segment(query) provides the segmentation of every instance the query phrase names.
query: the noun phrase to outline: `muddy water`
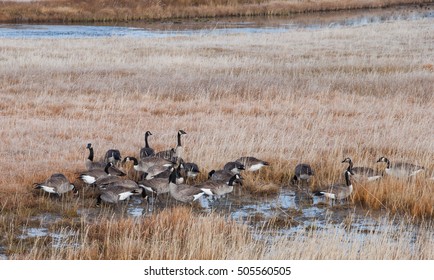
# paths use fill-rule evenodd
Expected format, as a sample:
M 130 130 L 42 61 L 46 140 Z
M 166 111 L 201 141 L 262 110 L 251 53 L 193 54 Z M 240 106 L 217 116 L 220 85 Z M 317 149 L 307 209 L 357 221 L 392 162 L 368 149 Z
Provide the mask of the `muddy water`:
M 365 209 L 359 205 L 346 201 L 334 203 L 321 197 L 310 197 L 307 192 L 292 184 L 284 184 L 273 194 L 252 194 L 244 187 L 239 186 L 235 187 L 233 192 L 218 200 L 212 200 L 204 196 L 194 203 L 193 211 L 198 214 L 216 213 L 223 217 L 229 218 L 247 226 L 256 240 L 271 242 L 282 237 L 307 238 L 308 234 L 313 232 L 332 236 L 338 232 L 347 237 L 350 233 L 354 241 L 362 241 L 380 236 L 384 239 L 384 233 L 396 231 L 403 233 L 400 223 L 405 220 L 396 216 L 392 217 L 386 210 L 377 210 Z M 116 205 L 105 205 L 99 208 L 93 206 L 95 202 L 97 193 L 87 187 L 83 186 L 82 193 L 83 202 L 76 213 L 68 213 L 68 218 L 59 213 L 43 213 L 30 218 L 27 224 L 20 229 L 18 239 L 27 240 L 33 240 L 39 238 L 49 238 L 52 248 L 76 247 L 80 246 L 79 230 L 75 227 L 69 227 L 68 225 L 91 224 L 104 217 L 109 217 L 115 219 L 123 219 L 127 217 L 135 219 L 148 219 L 162 210 L 184 204 L 178 203 L 167 194 L 161 196 L 159 201 L 152 199 L 148 204 L 140 195 L 131 197 L 130 201 L 124 201 Z M 6 248 L 0 247 L 0 259 L 7 259 Z M 410 228 L 405 234 L 412 237 L 418 234 Z M 65 203 L 76 203 L 76 199 L 71 196 Z M 63 203 L 56 197 L 51 197 L 53 203 Z M 392 240 L 394 236 L 386 236 Z M 415 229 L 419 225 L 414 224 Z M 408 241 L 413 244 L 413 240 Z
M 241 33 L 273 33 L 284 32 L 290 29 L 318 29 L 326 27 L 337 28 L 344 26 L 358 26 L 399 20 L 406 21 L 425 18 L 434 19 L 434 3 L 422 5 L 410 5 L 385 9 L 379 9 L 333 12 L 295 15 L 278 17 L 255 17 L 233 18 L 204 19 L 158 22 L 159 23 L 139 22 L 112 23 L 108 25 L 52 25 L 0 24 L 0 38 L 78 38 L 123 36 L 132 37 L 160 37 L 206 35 Z
M 265 228 L 270 224 L 272 229 L 271 235 L 277 232 L 287 235 L 307 230 L 312 228 L 319 229 L 325 229 L 331 225 L 336 224 L 341 224 L 351 220 L 351 225 L 359 230 L 367 231 L 374 230 L 376 225 L 387 216 L 386 212 L 381 210 L 377 211 L 367 210 L 356 207 L 349 202 L 345 201 L 332 204 L 332 202 L 320 197 L 311 198 L 294 186 L 282 186 L 280 190 L 277 194 L 261 195 L 253 195 L 242 189 L 235 189 L 234 192 L 218 200 L 212 200 L 204 196 L 199 200 L 198 205 L 195 209 L 201 212 L 206 213 L 215 212 L 250 226 L 253 231 Z M 173 200 L 163 198 L 162 202 L 148 205 L 139 200 L 132 200 L 128 206 L 126 212 L 133 217 L 152 215 L 160 210 L 173 205 Z
M 306 232 L 310 230 L 332 230 L 336 226 L 351 224 L 351 229 L 361 233 L 379 232 L 379 225 L 384 223 L 388 216 L 385 211 L 373 211 L 362 209 L 348 202 L 344 202 L 332 205 L 329 201 L 319 198 L 312 199 L 308 197 L 295 186 L 282 186 L 278 194 L 260 195 L 253 195 L 239 187 L 225 197 L 218 200 L 212 200 L 204 196 L 194 205 L 194 211 L 205 214 L 214 212 L 249 226 L 256 239 L 266 239 L 278 235 L 290 236 Z M 149 204 L 138 196 L 116 207 L 106 207 L 98 208 L 92 207 L 79 209 L 77 213 L 77 219 L 85 220 L 87 223 L 91 223 L 101 215 L 101 211 L 113 211 L 119 218 L 128 217 L 145 219 L 168 207 L 176 207 L 177 203 L 167 195 L 162 197 L 159 202 L 151 200 Z M 22 233 L 18 238 L 22 239 L 44 237 L 50 237 L 53 247 L 75 246 L 69 242 L 62 242 L 78 234 L 76 230 L 52 230 L 52 225 L 65 219 L 60 214 L 44 213 L 30 219 L 30 225 L 22 228 Z M 7 258 L 0 247 L 0 259 Z

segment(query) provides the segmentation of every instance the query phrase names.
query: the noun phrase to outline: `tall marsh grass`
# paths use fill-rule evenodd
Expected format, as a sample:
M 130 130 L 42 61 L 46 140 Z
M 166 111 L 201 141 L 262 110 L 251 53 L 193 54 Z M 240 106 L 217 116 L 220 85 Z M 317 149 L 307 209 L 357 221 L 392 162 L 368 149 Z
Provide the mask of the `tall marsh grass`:
M 54 0 L 46 1 L 42 0 L 26 2 L 12 1 L 1 1 L 0 22 L 49 22 L 58 21 L 62 22 L 91 21 L 105 22 L 114 21 L 149 20 L 193 18 L 236 16 L 256 16 L 260 15 L 275 16 L 311 12 L 345 10 L 367 8 L 379 8 L 407 4 L 429 3 L 429 0 L 356 0 L 334 1 L 323 0 L 311 1 L 288 0 L 284 1 L 260 0 L 231 0 L 227 1 L 219 0 L 123 0 L 82 0 L 76 1 Z
M 75 225 L 74 230 L 80 229 L 79 240 L 70 241 L 86 247 L 61 250 L 53 248 L 46 252 L 39 250 L 40 246 L 50 246 L 50 241 L 39 237 L 30 253 L 27 244 L 16 242 L 15 229 L 37 213 L 59 212 L 66 217 L 74 217 L 73 212 L 83 206 L 90 207 L 93 203 L 82 190 L 80 199 L 72 204 L 72 211 L 68 210 L 67 201 L 59 206 L 32 189 L 32 184 L 43 180 L 53 172 L 63 172 L 74 182 L 78 172 L 85 168 L 86 143 L 93 143 L 97 157 L 101 157 L 108 148 L 119 148 L 123 155 L 137 155 L 144 144 L 144 132 L 151 130 L 150 145 L 157 151 L 176 145 L 176 131 L 181 128 L 187 132 L 184 138 L 185 160 L 196 162 L 205 174 L 212 169 L 220 169 L 227 161 L 250 155 L 269 161 L 272 165 L 249 179 L 249 185 L 265 187 L 251 190 L 254 195 L 263 195 L 264 188 L 273 193 L 277 187 L 288 184 L 296 163 L 307 162 L 317 171 L 312 188 L 318 188 L 343 180 L 344 158 L 350 156 L 356 165 L 370 166 L 381 172 L 385 166 L 375 161 L 382 155 L 393 161 L 406 161 L 425 166 L 426 171 L 413 180 L 404 182 L 391 178 L 372 184 L 355 184 L 353 203 L 374 209 L 386 209 L 391 213 L 402 213 L 420 220 L 431 219 L 433 215 L 433 182 L 426 179 L 433 169 L 434 138 L 432 127 L 434 100 L 433 43 L 432 21 L 428 20 L 400 21 L 356 27 L 290 30 L 279 34 L 243 34 L 156 38 L 38 39 L 1 39 L 0 44 L 0 169 L 0 207 L 4 222 L 0 228 L 7 233 L 1 244 L 9 244 L 13 258 L 181 258 L 274 258 L 261 247 L 250 246 L 253 242 L 246 229 L 212 216 L 207 218 L 184 215 L 185 225 L 199 232 L 208 225 L 218 233 L 217 226 L 230 235 L 236 232 L 236 239 L 225 241 L 223 235 L 211 241 L 241 248 L 245 245 L 249 247 L 230 255 L 223 247 L 215 252 L 206 252 L 202 245 L 185 244 L 169 248 L 167 243 L 175 232 L 188 236 L 192 233 L 179 222 L 180 232 L 173 229 L 156 241 L 168 247 L 165 254 L 136 249 L 135 238 L 158 226 L 146 227 L 150 221 L 125 220 L 114 223 L 103 219 L 98 224 Z M 348 258 L 401 258 L 396 254 L 375 253 Z M 317 255 L 308 255 L 295 251 L 293 256 L 304 258 L 337 257 L 318 250 Z M 402 255 L 411 258 L 423 258 L 427 255 Z M 131 248 L 123 252 L 115 252 L 120 247 Z M 114 248 L 101 250 L 101 243 Z M 119 236 L 117 232 L 126 232 L 127 236 Z M 101 236 L 102 229 L 110 234 Z

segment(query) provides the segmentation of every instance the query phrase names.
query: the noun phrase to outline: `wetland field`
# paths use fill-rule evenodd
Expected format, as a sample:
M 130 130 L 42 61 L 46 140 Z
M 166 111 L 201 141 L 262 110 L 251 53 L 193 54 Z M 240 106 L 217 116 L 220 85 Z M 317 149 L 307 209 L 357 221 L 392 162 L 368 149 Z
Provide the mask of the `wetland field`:
M 434 260 L 434 162 L 434 21 L 431 17 L 411 20 L 395 20 L 352 26 L 289 29 L 278 32 L 203 33 L 149 38 L 124 36 L 85 38 L 1 38 L 0 43 L 0 218 L 0 258 L 11 260 L 107 260 L 196 260 L 275 260 L 336 260 Z M 99 160 L 109 148 L 119 149 L 123 156 L 138 156 L 146 131 L 151 131 L 150 144 L 157 152 L 176 145 L 176 133 L 180 128 L 188 134 L 183 136 L 184 160 L 197 163 L 201 172 L 195 182 L 206 181 L 208 172 L 242 156 L 255 156 L 271 164 L 251 174 L 243 170 L 244 183 L 217 203 L 202 199 L 192 205 L 175 203 L 169 197 L 164 203 L 151 207 L 138 196 L 118 205 L 103 204 L 97 208 L 95 191 L 76 178 L 85 168 L 87 142 L 92 144 Z M 296 164 L 307 162 L 316 170 L 307 192 L 319 190 L 331 184 L 344 181 L 343 173 L 347 166 L 341 160 L 350 156 L 356 165 L 368 166 L 384 176 L 377 182 L 353 181 L 354 191 L 348 202 L 332 204 L 328 201 L 306 198 L 305 192 L 291 182 Z M 60 171 L 78 188 L 78 196 L 69 193 L 60 198 L 35 189 L 33 185 Z M 386 165 L 376 161 L 383 156 L 394 162 L 402 161 L 424 166 L 424 171 L 409 179 L 395 179 L 384 172 Z M 132 165 L 122 165 L 123 170 L 133 178 Z

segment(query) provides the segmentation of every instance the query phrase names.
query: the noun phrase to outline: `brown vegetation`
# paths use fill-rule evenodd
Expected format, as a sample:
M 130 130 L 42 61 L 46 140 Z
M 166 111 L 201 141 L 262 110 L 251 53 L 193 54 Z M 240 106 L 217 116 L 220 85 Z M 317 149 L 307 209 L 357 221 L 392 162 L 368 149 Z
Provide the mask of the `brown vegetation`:
M 97 212 L 92 195 L 82 189 L 78 200 L 68 196 L 60 201 L 44 196 L 31 186 L 54 172 L 63 172 L 74 182 L 78 171 L 83 170 L 87 143 L 93 143 L 97 157 L 102 157 L 107 149 L 116 147 L 125 155 L 137 155 L 144 142 L 144 131 L 152 131 L 151 146 L 158 151 L 175 145 L 177 129 L 185 129 L 185 160 L 197 163 L 205 173 L 241 156 L 251 155 L 269 161 L 272 165 L 260 171 L 260 176 L 248 178 L 247 185 L 260 188 L 250 190 L 257 196 L 276 191 L 275 186 L 287 185 L 298 162 L 310 162 L 316 172 L 314 189 L 343 179 L 342 172 L 347 166 L 340 161 L 350 155 L 356 165 L 366 165 L 381 170 L 385 164 L 375 163 L 381 155 L 394 161 L 402 160 L 424 165 L 427 171 L 433 170 L 432 121 L 434 117 L 434 77 L 431 68 L 433 34 L 430 21 L 422 20 L 355 27 L 311 31 L 300 29 L 278 34 L 245 34 L 158 38 L 45 39 L 41 40 L 5 39 L 0 40 L 0 145 L 0 209 L 2 213 L 0 229 L 5 238 L 1 242 L 13 258 L 120 258 L 183 258 L 338 258 L 330 248 L 316 249 L 305 255 L 304 250 L 288 252 L 265 250 L 264 244 L 251 239 L 245 227 L 213 214 L 202 216 L 177 208 L 147 219 L 128 218 L 111 223 L 110 207 L 100 219 L 90 222 L 76 216 L 79 208 Z M 404 182 L 389 177 L 379 183 L 355 185 L 354 204 L 373 209 L 383 208 L 392 213 L 403 213 L 420 220 L 433 217 L 433 184 L 423 172 L 414 181 Z M 58 227 L 66 231 L 80 231 L 69 240 L 82 245 L 62 250 L 51 246 L 49 238 L 17 239 L 20 231 L 39 213 L 56 213 L 63 218 Z M 357 254 L 357 244 L 349 258 L 433 258 L 433 252 L 425 250 L 419 253 L 399 255 L 394 244 L 373 243 L 370 248 L 390 248 L 388 252 L 370 251 Z M 204 241 L 195 245 L 178 239 L 170 249 L 167 242 L 178 235 L 185 237 L 200 235 L 205 229 L 222 234 L 215 240 L 216 252 L 205 252 Z M 313 231 L 307 239 L 300 236 L 290 240 L 282 240 L 283 248 L 306 248 L 296 242 L 307 242 L 312 248 L 326 237 Z M 147 251 L 145 247 L 137 248 L 135 240 L 154 243 L 146 238 L 151 230 L 158 243 L 167 247 L 164 253 Z M 432 248 L 432 231 L 422 231 L 418 246 Z M 408 235 L 403 228 L 397 246 L 403 246 Z M 337 233 L 327 245 L 348 235 Z M 277 218 L 271 228 L 286 224 Z M 160 228 L 169 226 L 171 230 L 159 232 Z M 239 249 L 235 254 L 226 247 Z M 44 245 L 52 249 L 43 252 Z M 377 241 L 390 242 L 380 237 Z M 225 234 L 232 236 L 226 241 Z
M 359 0 L 331 1 L 327 0 L 307 1 L 292 0 L 288 1 L 260 0 L 174 0 L 81 0 L 77 1 L 59 0 L 51 0 L 49 1 L 30 1 L 26 2 L 12 1 L 4 1 L 0 3 L 0 22 L 78 22 L 100 21 L 98 22 L 115 21 L 150 20 L 215 17 L 232 16 L 254 16 L 261 15 L 274 16 L 311 12 L 345 10 L 367 8 L 381 8 L 396 5 L 432 2 L 427 0 Z

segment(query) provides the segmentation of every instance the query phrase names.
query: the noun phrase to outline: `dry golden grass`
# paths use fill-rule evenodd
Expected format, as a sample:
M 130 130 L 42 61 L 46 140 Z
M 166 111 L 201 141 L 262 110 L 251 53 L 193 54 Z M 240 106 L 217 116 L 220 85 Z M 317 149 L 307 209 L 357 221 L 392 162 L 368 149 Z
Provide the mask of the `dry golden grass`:
M 72 217 L 81 206 L 93 208 L 93 196 L 83 193 L 78 201 L 68 197 L 60 205 L 32 190 L 32 183 L 42 181 L 53 172 L 64 172 L 73 182 L 78 171 L 83 170 L 87 143 L 92 142 L 98 158 L 109 148 L 119 148 L 123 155 L 137 155 L 144 142 L 144 131 L 151 130 L 150 145 L 158 151 L 176 145 L 176 130 L 184 129 L 185 160 L 198 163 L 204 173 L 221 167 L 227 162 L 249 154 L 268 161 L 272 164 L 247 181 L 252 192 L 259 196 L 267 192 L 276 192 L 276 186 L 287 185 L 298 162 L 310 162 L 316 171 L 314 189 L 343 179 L 342 173 L 346 166 L 340 162 L 349 155 L 357 165 L 370 166 L 381 170 L 385 165 L 374 163 L 382 155 L 393 161 L 402 160 L 423 165 L 431 175 L 433 154 L 434 74 L 430 65 L 434 64 L 432 21 L 420 20 L 335 29 L 309 30 L 293 30 L 278 34 L 243 34 L 161 38 L 44 39 L 40 40 L 4 39 L 0 40 L 0 156 L 0 207 L 4 223 L 0 228 L 7 233 L 6 243 L 14 258 L 108 258 L 113 254 L 117 258 L 228 258 L 228 251 L 220 250 L 214 255 L 199 248 L 175 246 L 165 255 L 135 249 L 135 240 L 118 234 L 130 230 L 131 235 L 142 234 L 148 221 L 127 220 L 110 224 L 110 219 L 96 224 L 73 226 L 81 230 L 80 244 L 86 244 L 86 248 L 44 252 L 38 248 L 50 242 L 42 238 L 35 240 L 34 248 L 30 253 L 23 241 L 17 245 L 14 228 L 19 227 L 35 214 L 49 212 L 60 212 L 63 217 Z M 433 183 L 420 174 L 416 181 L 408 183 L 389 178 L 380 183 L 355 185 L 354 203 L 373 209 L 384 208 L 393 213 L 402 213 L 422 219 L 433 217 Z M 230 246 L 250 244 L 244 228 L 229 224 L 229 231 L 239 231 L 239 239 L 226 242 Z M 261 248 L 229 256 L 239 258 L 275 258 Z M 348 255 L 355 258 L 398 258 L 402 256 L 390 253 L 383 255 Z M 113 226 L 113 236 L 96 236 L 99 229 L 110 230 Z M 335 258 L 319 250 L 317 255 L 309 255 L 305 258 Z M 108 245 L 110 241 L 121 242 L 113 248 L 100 249 L 101 244 Z M 188 226 L 199 220 L 193 215 L 186 215 Z M 201 218 L 196 227 L 206 227 L 207 219 Z M 432 252 L 408 258 L 433 257 Z M 114 253 L 119 246 L 131 248 L 123 252 Z M 324 237 L 312 240 L 312 246 Z M 127 228 L 137 222 L 137 229 Z M 305 257 L 299 251 L 294 256 Z M 168 240 L 161 237 L 162 244 Z
M 426 0 L 354 0 L 336 1 L 322 0 L 310 1 L 288 0 L 284 1 L 266 0 L 152 0 L 95 0 L 91 1 L 85 0 L 74 1 L 62 0 L 52 0 L 48 1 L 32 1 L 28 2 L 12 1 L 1 1 L 0 22 L 11 22 L 60 21 L 64 22 L 73 21 L 119 21 L 191 18 L 232 16 L 248 16 L 265 15 L 272 16 L 311 12 L 345 10 L 367 8 L 379 8 L 407 4 L 427 3 L 432 1 Z
M 424 224 L 417 227 L 402 223 L 396 225 L 383 221 L 379 223 L 375 230 L 368 231 L 361 229 L 347 230 L 353 223 L 350 216 L 345 225 L 337 225 L 334 229 L 320 230 L 308 229 L 289 236 L 279 235 L 272 238 L 258 239 L 253 238 L 249 229 L 245 226 L 216 214 L 199 215 L 192 213 L 191 209 L 180 207 L 165 210 L 148 218 L 125 218 L 121 219 L 102 213 L 92 224 L 83 219 L 74 223 L 66 224 L 61 221 L 51 231 L 64 237 L 57 241 L 51 236 L 46 236 L 22 239 L 14 237 L 16 227 L 10 227 L 7 236 L 10 259 L 75 259 L 93 260 L 97 259 L 118 260 L 150 259 L 167 260 L 202 259 L 216 260 L 227 259 L 305 259 L 386 259 L 390 260 L 401 259 L 409 260 L 430 259 L 434 258 L 433 233 L 429 229 L 432 224 Z M 272 220 L 264 230 L 281 225 L 286 226 L 292 221 Z

